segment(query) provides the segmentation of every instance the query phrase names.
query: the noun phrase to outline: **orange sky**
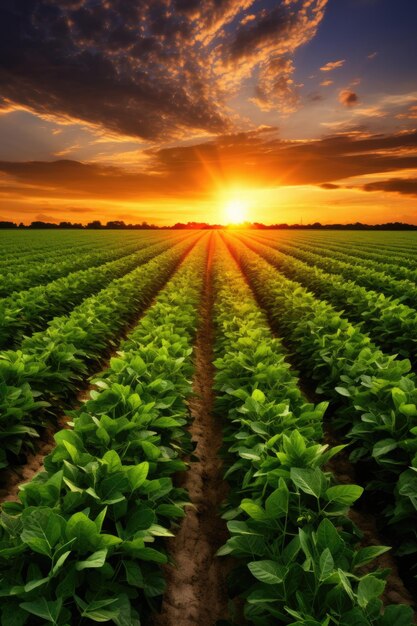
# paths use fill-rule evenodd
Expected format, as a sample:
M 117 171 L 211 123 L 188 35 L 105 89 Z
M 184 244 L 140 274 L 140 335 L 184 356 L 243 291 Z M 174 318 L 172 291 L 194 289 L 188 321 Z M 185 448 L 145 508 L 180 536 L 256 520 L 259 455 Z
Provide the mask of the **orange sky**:
M 100 3 L 83 0 L 63 2 L 51 10 L 49 0 L 32 0 L 29 7 L 6 8 L 0 28 L 0 220 L 70 222 L 121 219 L 128 223 L 146 221 L 162 225 L 182 221 L 291 223 L 320 221 L 326 223 L 406 221 L 417 224 L 417 78 L 415 62 L 417 47 L 412 25 L 417 14 L 416 3 L 399 0 L 394 12 L 390 0 L 224 0 L 222 4 L 213 0 L 148 0 L 132 5 L 113 0 Z

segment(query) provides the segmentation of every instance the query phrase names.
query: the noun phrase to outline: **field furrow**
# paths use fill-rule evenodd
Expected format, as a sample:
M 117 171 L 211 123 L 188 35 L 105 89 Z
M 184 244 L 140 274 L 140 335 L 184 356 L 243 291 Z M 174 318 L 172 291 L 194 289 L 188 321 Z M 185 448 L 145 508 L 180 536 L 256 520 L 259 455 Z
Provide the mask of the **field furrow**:
M 224 563 L 214 555 L 227 537 L 225 522 L 221 520 L 219 513 L 221 505 L 226 495 L 226 484 L 223 479 L 222 461 L 219 454 L 222 443 L 221 421 L 213 415 L 214 394 L 213 389 L 213 327 L 212 312 L 215 295 L 213 291 L 213 267 L 216 263 L 216 235 L 212 235 L 204 277 L 203 294 L 199 309 L 199 323 L 194 350 L 193 397 L 189 400 L 190 420 L 189 432 L 195 447 L 192 457 L 188 462 L 189 468 L 181 484 L 187 491 L 192 507 L 186 508 L 186 515 L 175 537 L 169 543 L 169 553 L 174 565 L 167 568 L 167 590 L 160 615 L 152 622 L 157 626 L 209 626 L 227 617 L 226 567 Z

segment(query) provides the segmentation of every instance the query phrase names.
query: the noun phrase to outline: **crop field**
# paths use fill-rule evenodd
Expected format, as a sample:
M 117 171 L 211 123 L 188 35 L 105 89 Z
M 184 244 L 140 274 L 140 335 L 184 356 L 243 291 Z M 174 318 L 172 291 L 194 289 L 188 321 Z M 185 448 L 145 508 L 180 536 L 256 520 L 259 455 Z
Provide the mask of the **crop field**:
M 410 232 L 287 231 L 230 229 L 218 231 L 167 230 L 131 231 L 0 231 L 0 626 L 81 626 L 98 622 L 126 626 L 284 626 L 410 626 L 416 623 L 417 577 L 417 234 Z

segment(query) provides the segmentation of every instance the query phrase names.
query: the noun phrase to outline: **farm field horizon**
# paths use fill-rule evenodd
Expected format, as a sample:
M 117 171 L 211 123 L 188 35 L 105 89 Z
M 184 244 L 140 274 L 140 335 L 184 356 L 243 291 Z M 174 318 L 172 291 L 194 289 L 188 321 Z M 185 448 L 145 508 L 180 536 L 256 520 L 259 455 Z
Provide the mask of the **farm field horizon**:
M 118 626 L 417 626 L 417 1 L 410 0 L 2 0 L 0 12 L 0 626 L 86 626 L 101 623 Z
M 417 232 L 291 231 L 230 229 L 218 230 L 80 231 L 0 230 L 0 625 L 5 626 L 69 626 L 102 622 L 124 626 L 284 626 L 410 626 L 417 623 Z

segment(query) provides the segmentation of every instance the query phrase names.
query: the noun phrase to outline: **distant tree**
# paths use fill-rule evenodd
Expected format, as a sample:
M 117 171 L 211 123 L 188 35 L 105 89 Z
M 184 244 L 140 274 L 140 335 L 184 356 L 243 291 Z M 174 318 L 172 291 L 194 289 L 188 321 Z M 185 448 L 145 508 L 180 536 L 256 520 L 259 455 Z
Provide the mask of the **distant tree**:
M 93 221 L 88 223 L 86 227 L 88 229 L 101 229 L 102 227 L 101 221 L 97 220 L 95 220 Z
M 109 221 L 107 222 L 105 227 L 108 229 L 125 229 L 126 227 L 126 225 L 124 221 L 120 220 L 116 220 L 112 221 Z
M 34 229 L 53 229 L 58 228 L 57 224 L 40 221 L 33 221 L 29 226 L 29 228 Z
M 9 221 L 0 221 L 0 229 L 13 229 L 17 228 L 17 224 L 13 222 Z

